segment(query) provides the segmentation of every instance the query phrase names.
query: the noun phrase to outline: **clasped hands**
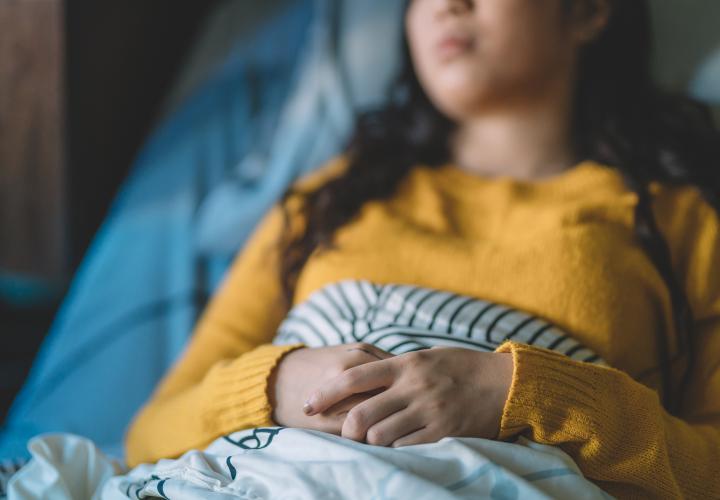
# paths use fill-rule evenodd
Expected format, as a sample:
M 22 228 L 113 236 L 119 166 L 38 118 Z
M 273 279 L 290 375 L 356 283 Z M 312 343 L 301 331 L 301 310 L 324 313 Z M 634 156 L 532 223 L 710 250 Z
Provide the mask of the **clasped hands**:
M 444 437 L 478 437 L 493 439 L 497 437 L 504 407 L 508 397 L 514 368 L 512 354 L 485 352 L 462 348 L 440 347 L 394 355 L 365 342 L 320 348 L 300 348 L 285 355 L 270 377 L 268 394 L 273 411 L 272 418 L 278 425 L 319 430 L 373 445 L 397 447 L 438 441 Z

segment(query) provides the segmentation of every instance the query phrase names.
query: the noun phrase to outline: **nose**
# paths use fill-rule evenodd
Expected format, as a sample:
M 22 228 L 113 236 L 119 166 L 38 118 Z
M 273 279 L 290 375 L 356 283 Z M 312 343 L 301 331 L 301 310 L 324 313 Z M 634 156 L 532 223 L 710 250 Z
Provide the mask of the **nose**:
M 452 15 L 454 16 L 461 15 L 473 10 L 474 6 L 474 0 L 436 0 L 436 16 L 441 17 L 441 16 Z

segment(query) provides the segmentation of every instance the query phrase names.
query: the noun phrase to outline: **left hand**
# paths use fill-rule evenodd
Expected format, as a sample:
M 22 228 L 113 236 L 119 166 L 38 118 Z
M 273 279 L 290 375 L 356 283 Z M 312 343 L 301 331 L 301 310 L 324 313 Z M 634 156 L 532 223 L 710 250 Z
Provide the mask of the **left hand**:
M 480 437 L 494 440 L 498 434 L 503 410 L 509 393 L 514 368 L 512 354 L 476 351 L 462 348 L 434 347 L 430 349 L 411 352 L 353 367 L 328 380 L 312 393 L 308 401 L 311 408 L 307 415 L 317 415 L 352 395 L 380 389 L 385 389 L 372 397 L 352 407 L 345 418 L 341 433 L 343 437 L 370 444 L 395 447 L 440 441 L 443 437 Z

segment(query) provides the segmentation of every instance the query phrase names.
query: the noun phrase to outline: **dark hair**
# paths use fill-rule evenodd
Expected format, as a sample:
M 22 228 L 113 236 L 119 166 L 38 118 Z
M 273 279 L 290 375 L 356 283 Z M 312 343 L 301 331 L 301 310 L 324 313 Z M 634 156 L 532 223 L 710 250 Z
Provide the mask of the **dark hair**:
M 610 0 L 612 10 L 607 27 L 598 38 L 583 48 L 580 55 L 575 97 L 573 142 L 578 159 L 589 159 L 618 170 L 629 189 L 637 193 L 634 228 L 637 240 L 657 269 L 668 287 L 672 305 L 674 326 L 681 340 L 680 355 L 687 355 L 687 368 L 677 393 L 671 382 L 668 337 L 659 328 L 657 340 L 664 408 L 677 415 L 687 387 L 695 356 L 692 313 L 685 292 L 673 270 L 669 247 L 659 231 L 652 211 L 651 182 L 695 186 L 714 209 L 720 213 L 720 186 L 713 171 L 720 156 L 720 137 L 709 108 L 685 96 L 660 90 L 652 81 L 650 12 L 647 0 Z M 455 125 L 435 108 L 421 87 L 412 64 L 406 39 L 403 46 L 404 66 L 392 89 L 388 103 L 382 109 L 365 112 L 358 116 L 355 131 L 346 150 L 348 163 L 346 172 L 313 191 L 301 192 L 291 186 L 281 198 L 282 206 L 292 196 L 299 195 L 302 200 L 300 212 L 306 222 L 303 232 L 293 235 L 287 230 L 282 242 L 281 277 L 286 303 L 291 304 L 298 275 L 312 252 L 333 248 L 334 231 L 352 220 L 367 201 L 390 199 L 405 175 L 418 163 L 433 167 L 443 164 L 450 159 L 449 139 Z M 290 228 L 290 213 L 285 209 L 286 228 Z M 564 0 L 569 4 L 584 0 Z

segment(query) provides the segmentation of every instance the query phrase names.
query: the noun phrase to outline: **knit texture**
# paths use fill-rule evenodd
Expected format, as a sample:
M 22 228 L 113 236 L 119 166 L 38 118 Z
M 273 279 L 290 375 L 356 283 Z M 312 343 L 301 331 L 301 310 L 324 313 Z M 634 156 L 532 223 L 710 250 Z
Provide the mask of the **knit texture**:
M 335 233 L 336 249 L 313 254 L 300 275 L 292 305 L 299 304 L 325 285 L 347 279 L 364 279 L 378 283 L 403 283 L 449 291 L 511 306 L 549 320 L 602 357 L 612 368 L 575 361 L 560 353 L 511 341 L 498 348 L 498 352 L 512 352 L 515 366 L 510 394 L 503 412 L 499 439 L 510 439 L 520 434 L 539 442 L 558 446 L 571 455 L 585 475 L 609 493 L 620 498 L 720 498 L 720 220 L 695 188 L 652 184 L 653 206 L 659 228 L 669 244 L 675 271 L 688 296 L 696 322 L 697 360 L 681 418 L 671 416 L 662 408 L 656 332 L 667 334 L 675 385 L 680 381 L 686 361 L 673 325 L 669 293 L 662 278 L 635 239 L 633 229 L 636 195 L 626 190 L 618 171 L 593 162 L 584 162 L 551 178 L 535 181 L 475 176 L 450 163 L 440 167 L 416 166 L 402 182 L 393 198 L 366 203 L 358 216 Z M 303 345 L 269 346 L 288 311 L 282 306 L 277 241 L 284 227 L 281 207 L 275 206 L 266 216 L 234 262 L 223 285 L 204 313 L 185 353 L 132 424 L 127 439 L 129 465 L 178 455 L 236 429 L 271 424 L 267 379 L 283 355 Z M 314 189 L 344 170 L 348 162 L 342 157 L 297 182 L 302 189 Z M 305 223 L 295 214 L 291 228 Z

